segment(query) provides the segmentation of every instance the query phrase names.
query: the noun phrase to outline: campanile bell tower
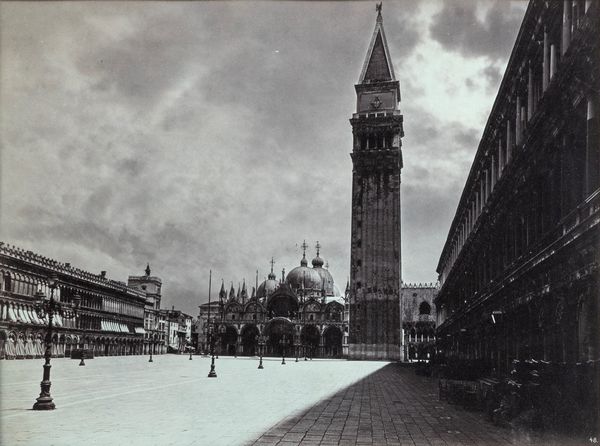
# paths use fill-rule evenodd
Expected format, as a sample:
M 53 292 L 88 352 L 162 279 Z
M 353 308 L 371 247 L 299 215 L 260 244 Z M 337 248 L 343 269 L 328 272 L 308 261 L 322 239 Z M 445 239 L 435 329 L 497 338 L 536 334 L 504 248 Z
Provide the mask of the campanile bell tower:
M 375 28 L 356 89 L 358 107 L 350 120 L 353 133 L 353 150 L 351 154 L 353 165 L 352 200 L 349 353 L 350 359 L 370 359 L 401 360 L 400 311 L 401 276 L 401 247 L 400 226 L 401 222 L 400 179 L 402 165 L 401 138 L 403 134 L 403 117 L 399 109 L 400 95 L 399 81 L 395 77 L 384 31 L 380 4 L 378 4 Z

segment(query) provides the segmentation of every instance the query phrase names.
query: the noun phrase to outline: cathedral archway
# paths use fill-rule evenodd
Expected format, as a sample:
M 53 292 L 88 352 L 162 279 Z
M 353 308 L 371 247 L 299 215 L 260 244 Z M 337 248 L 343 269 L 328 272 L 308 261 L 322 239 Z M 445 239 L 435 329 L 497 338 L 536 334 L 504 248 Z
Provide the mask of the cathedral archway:
M 257 342 L 256 338 L 259 334 L 259 330 L 256 325 L 252 324 L 248 324 L 243 327 L 241 332 L 242 346 L 242 350 L 241 354 L 245 356 L 255 356 L 257 352 L 256 353 Z
M 312 356 L 318 356 L 318 349 L 320 341 L 320 333 L 318 328 L 314 325 L 307 325 L 302 328 L 301 334 L 301 342 L 309 351 L 312 351 Z
M 221 350 L 223 354 L 232 355 L 236 354 L 236 347 L 238 335 L 237 331 L 235 327 L 231 325 L 227 325 L 225 331 L 221 335 Z
M 336 357 L 341 356 L 342 352 L 342 332 L 338 327 L 334 326 L 328 326 L 324 333 L 325 355 L 331 357 Z
M 297 297 L 290 291 L 284 288 L 282 288 L 274 292 L 267 300 L 267 312 L 269 317 L 274 317 L 293 318 L 298 312 L 299 306 Z
M 285 334 L 288 343 L 286 351 L 292 351 L 289 349 L 293 346 L 294 340 L 294 325 L 289 319 L 282 317 L 277 317 L 268 322 L 265 328 L 265 335 L 267 339 L 267 353 L 279 356 L 282 354 L 282 346 L 279 344 Z

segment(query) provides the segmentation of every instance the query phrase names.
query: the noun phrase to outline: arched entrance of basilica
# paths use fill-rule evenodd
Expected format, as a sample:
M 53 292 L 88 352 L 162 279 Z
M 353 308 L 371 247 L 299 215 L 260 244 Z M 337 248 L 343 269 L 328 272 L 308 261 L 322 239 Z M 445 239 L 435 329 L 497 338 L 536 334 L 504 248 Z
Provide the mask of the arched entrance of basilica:
M 257 337 L 259 334 L 259 330 L 257 326 L 253 324 L 249 324 L 244 326 L 241 332 L 242 351 L 240 353 L 241 355 L 248 356 L 253 356 L 257 355 Z
M 342 333 L 340 329 L 336 326 L 330 326 L 325 329 L 324 335 L 324 356 L 329 357 L 340 357 L 342 354 Z
M 281 288 L 273 293 L 267 300 L 267 312 L 269 318 L 293 318 L 297 315 L 299 308 L 298 298 L 287 288 Z
M 290 320 L 284 317 L 276 317 L 267 323 L 265 327 L 266 347 L 265 356 L 270 355 L 281 356 L 283 348 L 280 342 L 283 338 L 284 334 L 288 343 L 286 347 L 286 355 L 289 355 L 292 350 L 293 352 L 294 336 L 294 325 Z
M 314 325 L 307 325 L 302 328 L 300 338 L 301 343 L 306 350 L 305 355 L 312 357 L 318 357 L 319 355 L 320 333 L 318 328 Z
M 234 356 L 237 352 L 236 351 L 237 340 L 238 336 L 236 328 L 227 324 L 225 332 L 221 334 L 221 339 L 220 337 L 221 345 L 221 354 Z

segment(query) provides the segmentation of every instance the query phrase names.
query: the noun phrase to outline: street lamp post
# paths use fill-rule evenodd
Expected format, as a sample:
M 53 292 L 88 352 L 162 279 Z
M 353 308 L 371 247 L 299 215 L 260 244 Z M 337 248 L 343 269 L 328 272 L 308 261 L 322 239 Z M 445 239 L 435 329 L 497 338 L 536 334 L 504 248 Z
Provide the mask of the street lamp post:
M 81 359 L 79 365 L 80 366 L 85 366 L 84 358 L 85 354 L 85 350 L 83 348 L 81 351 Z
M 214 328 L 213 324 L 209 321 L 208 332 L 209 341 L 210 345 L 211 363 L 211 366 L 210 371 L 208 375 L 209 378 L 216 378 L 217 376 L 215 369 L 215 343 Z
M 149 353 L 150 351 L 149 356 L 150 354 L 148 362 L 153 362 L 153 345 L 151 342 L 149 345 Z
M 257 334 L 256 338 L 258 342 L 259 348 L 259 362 L 258 369 L 264 369 L 263 364 L 263 350 L 265 343 L 265 339 L 263 335 L 258 336 Z
M 305 342 L 303 345 L 302 343 L 304 355 L 304 361 L 307 361 L 308 360 L 307 355 L 307 345 Z
M 284 334 L 283 336 L 279 343 L 282 347 L 282 363 L 280 364 L 284 365 L 286 364 L 285 359 L 285 351 L 286 347 L 290 342 L 287 338 L 286 334 L 285 336 Z
M 72 305 L 64 304 L 54 299 L 54 293 L 58 285 L 58 278 L 55 273 L 49 278 L 48 283 L 50 290 L 50 298 L 46 299 L 47 296 L 40 290 L 36 294 L 37 301 L 35 305 L 35 310 L 38 316 L 43 319 L 48 315 L 48 328 L 45 339 L 45 352 L 44 356 L 45 362 L 43 366 L 43 379 L 40 384 L 41 390 L 40 394 L 33 406 L 33 410 L 52 410 L 56 408 L 52 397 L 50 393 L 51 384 L 50 377 L 50 371 L 51 367 L 50 362 L 52 354 L 53 319 L 55 314 L 60 314 L 66 319 L 72 319 L 77 316 L 80 306 L 81 299 L 78 294 L 75 294 Z
M 300 341 L 300 330 L 299 326 L 297 326 L 296 331 L 295 341 L 294 344 L 296 356 L 295 362 L 297 362 L 299 361 L 298 357 L 299 355 Z

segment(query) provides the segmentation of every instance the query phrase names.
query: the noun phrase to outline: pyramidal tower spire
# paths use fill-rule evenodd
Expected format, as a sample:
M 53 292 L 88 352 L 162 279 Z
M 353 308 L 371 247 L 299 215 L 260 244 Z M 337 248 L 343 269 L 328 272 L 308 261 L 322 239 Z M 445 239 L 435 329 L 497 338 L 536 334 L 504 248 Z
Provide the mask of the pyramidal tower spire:
M 375 82 L 388 82 L 396 80 L 384 30 L 382 12 L 381 13 L 382 6 L 380 2 L 376 7 L 377 13 L 377 17 L 375 27 L 361 72 L 359 79 L 359 84 L 367 84 Z

